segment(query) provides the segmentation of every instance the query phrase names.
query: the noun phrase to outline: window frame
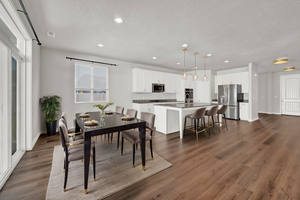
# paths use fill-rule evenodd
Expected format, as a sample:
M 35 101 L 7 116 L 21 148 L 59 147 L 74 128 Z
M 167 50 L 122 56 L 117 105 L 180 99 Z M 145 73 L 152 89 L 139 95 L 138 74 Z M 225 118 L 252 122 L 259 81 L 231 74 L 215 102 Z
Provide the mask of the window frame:
M 88 63 L 84 62 L 75 62 L 74 65 L 74 101 L 76 104 L 79 103 L 108 103 L 109 101 L 109 69 L 107 66 L 99 64 Z M 82 65 L 87 67 L 91 67 L 91 88 L 77 88 L 76 85 L 76 65 Z M 94 68 L 104 68 L 106 71 L 106 89 L 102 88 L 94 88 Z M 78 102 L 76 98 L 76 90 L 84 90 L 91 91 L 91 101 L 84 101 Z M 94 101 L 94 91 L 100 91 L 106 91 L 106 100 L 104 101 Z

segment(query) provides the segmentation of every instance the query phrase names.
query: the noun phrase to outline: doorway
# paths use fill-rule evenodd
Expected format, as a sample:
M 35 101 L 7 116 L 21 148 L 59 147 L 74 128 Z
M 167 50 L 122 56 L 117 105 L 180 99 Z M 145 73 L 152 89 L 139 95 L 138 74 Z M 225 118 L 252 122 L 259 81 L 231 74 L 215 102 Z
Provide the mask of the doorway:
M 300 116 L 300 74 L 295 74 L 291 75 L 282 75 L 281 78 L 281 114 L 287 115 L 291 115 Z

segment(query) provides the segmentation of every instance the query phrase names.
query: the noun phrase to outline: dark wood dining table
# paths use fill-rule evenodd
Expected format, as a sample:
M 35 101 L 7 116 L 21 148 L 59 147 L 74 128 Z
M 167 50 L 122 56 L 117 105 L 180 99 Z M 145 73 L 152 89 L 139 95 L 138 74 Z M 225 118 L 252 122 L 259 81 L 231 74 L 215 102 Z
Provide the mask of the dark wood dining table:
M 87 118 L 80 117 L 80 113 L 76 113 L 76 132 L 82 131 L 84 135 L 84 193 L 87 194 L 88 184 L 89 167 L 90 159 L 91 137 L 116 132 L 137 128 L 139 129 L 139 133 L 141 150 L 142 166 L 142 170 L 145 171 L 146 160 L 145 155 L 145 143 L 146 125 L 146 121 L 141 120 L 139 119 L 135 119 L 131 121 L 125 121 L 121 118 L 125 115 L 114 113 L 105 116 L 105 118 L 100 119 L 100 112 L 86 112 L 91 115 Z M 86 126 L 84 122 L 84 121 L 88 120 L 94 120 L 98 121 L 98 125 L 92 126 Z

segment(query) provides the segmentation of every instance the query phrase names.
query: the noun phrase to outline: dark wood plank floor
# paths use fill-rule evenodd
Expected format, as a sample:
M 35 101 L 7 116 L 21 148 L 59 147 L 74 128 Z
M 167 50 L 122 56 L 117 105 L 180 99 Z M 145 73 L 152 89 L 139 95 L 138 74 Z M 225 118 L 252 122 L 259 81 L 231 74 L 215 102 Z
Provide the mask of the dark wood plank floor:
M 127 188 L 107 198 L 108 200 L 123 199 L 196 199 L 211 200 L 215 199 L 234 200 L 244 200 L 248 199 L 255 200 L 265 199 L 286 200 L 300 200 L 300 117 L 259 114 L 260 120 L 252 123 L 241 121 L 228 120 L 229 132 L 222 128 L 221 134 L 216 127 L 212 132 L 212 137 L 208 139 L 202 135 L 197 142 L 194 134 L 190 133 L 181 141 L 178 133 L 166 135 L 156 132 L 154 136 L 153 147 L 155 152 L 172 163 L 172 167 Z M 0 193 L 0 199 L 41 199 L 45 198 L 51 167 L 53 147 L 60 144 L 58 136 L 41 136 L 33 150 L 26 153 Z M 132 165 L 130 160 L 127 165 Z M 113 144 L 117 143 L 115 138 Z

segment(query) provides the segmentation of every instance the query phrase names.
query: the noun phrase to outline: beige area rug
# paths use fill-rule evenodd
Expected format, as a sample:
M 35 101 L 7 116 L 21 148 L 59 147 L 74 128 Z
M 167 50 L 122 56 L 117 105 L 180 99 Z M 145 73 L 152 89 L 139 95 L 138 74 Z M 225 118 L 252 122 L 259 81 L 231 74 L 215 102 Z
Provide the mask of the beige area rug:
M 124 141 L 124 153 L 122 157 L 120 154 L 120 150 L 116 152 L 116 141 L 113 141 L 113 144 L 108 144 L 107 141 L 101 141 L 99 136 L 96 145 L 96 182 L 93 181 L 93 170 L 92 163 L 90 166 L 89 175 L 88 194 L 85 196 L 83 192 L 84 188 L 83 184 L 84 180 L 84 167 L 82 161 L 76 161 L 70 162 L 69 167 L 68 180 L 66 189 L 67 191 L 63 192 L 64 175 L 63 170 L 63 148 L 60 146 L 55 146 L 53 156 L 52 166 L 46 197 L 46 199 L 52 200 L 63 199 L 102 199 L 153 175 L 172 166 L 172 164 L 153 152 L 154 154 L 154 160 L 151 159 L 150 149 L 146 148 L 146 172 L 142 171 L 141 156 L 140 148 L 136 152 L 135 168 L 132 168 L 132 145 L 126 141 Z

